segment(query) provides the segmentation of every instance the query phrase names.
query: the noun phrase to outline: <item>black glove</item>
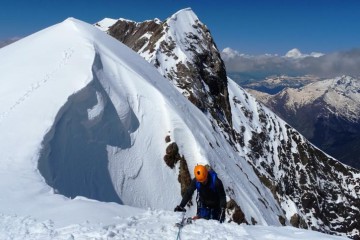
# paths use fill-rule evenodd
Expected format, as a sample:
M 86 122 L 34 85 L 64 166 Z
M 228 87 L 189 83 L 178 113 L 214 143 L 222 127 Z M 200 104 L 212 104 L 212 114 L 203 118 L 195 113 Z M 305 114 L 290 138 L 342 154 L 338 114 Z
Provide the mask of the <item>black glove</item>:
M 220 223 L 223 223 L 225 220 L 225 208 L 221 208 L 220 216 L 219 219 Z
M 176 212 L 186 212 L 186 209 L 178 205 L 179 206 L 175 206 L 177 207 L 173 210 Z

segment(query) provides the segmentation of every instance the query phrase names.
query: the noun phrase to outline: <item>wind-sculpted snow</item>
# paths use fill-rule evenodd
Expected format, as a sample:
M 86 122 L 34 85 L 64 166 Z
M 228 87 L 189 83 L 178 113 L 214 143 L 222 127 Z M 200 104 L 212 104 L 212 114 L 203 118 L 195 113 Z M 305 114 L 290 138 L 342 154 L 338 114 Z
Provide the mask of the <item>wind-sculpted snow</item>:
M 98 117 L 103 113 L 104 109 L 104 105 L 105 105 L 102 95 L 98 92 L 96 92 L 97 100 L 97 104 L 92 107 L 92 108 L 87 110 L 88 115 L 88 119 L 91 120 L 92 120 Z
M 122 123 L 119 118 L 115 109 L 99 81 L 95 78 L 88 86 L 70 97 L 65 105 L 60 110 L 55 120 L 53 127 L 47 134 L 44 139 L 42 153 L 39 160 L 39 169 L 49 185 L 53 187 L 58 192 L 72 198 L 79 196 L 83 196 L 102 201 L 122 203 L 112 184 L 108 168 L 108 161 L 107 146 L 112 146 L 124 149 L 130 148 L 131 144 L 129 130 Z M 87 110 L 97 104 L 97 98 L 98 94 L 104 98 L 105 104 L 102 114 L 90 119 L 88 117 Z M 133 122 L 138 125 L 136 117 Z

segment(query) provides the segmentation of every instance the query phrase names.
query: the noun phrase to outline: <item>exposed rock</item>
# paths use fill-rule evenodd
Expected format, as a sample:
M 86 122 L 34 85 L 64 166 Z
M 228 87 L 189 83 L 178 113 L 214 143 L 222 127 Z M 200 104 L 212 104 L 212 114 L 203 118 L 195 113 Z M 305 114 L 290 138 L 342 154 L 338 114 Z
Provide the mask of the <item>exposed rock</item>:
M 291 218 L 290 220 L 290 224 L 295 227 L 300 228 L 302 228 L 307 229 L 308 227 L 305 222 L 298 214 L 294 214 Z
M 360 184 L 359 171 L 342 164 L 324 153 L 311 144 L 293 128 L 286 124 L 279 121 L 278 117 L 268 112 L 258 103 L 248 103 L 251 99 L 245 92 L 242 96 L 238 95 L 236 99 L 232 98 L 232 103 L 246 119 L 244 125 L 250 125 L 257 126 L 252 129 L 244 129 L 249 140 L 245 142 L 245 147 L 252 150 L 246 152 L 246 158 L 253 168 L 263 185 L 267 187 L 274 197 L 281 205 L 290 203 L 296 207 L 298 213 L 291 219 L 287 219 L 292 225 L 303 228 L 309 228 L 326 233 L 347 235 L 352 237 L 356 236 L 356 226 L 360 221 L 358 217 L 360 209 L 359 195 L 360 191 Z M 239 146 L 239 153 L 243 148 Z M 253 111 L 254 107 L 259 112 Z
M 225 207 L 229 210 L 231 210 L 232 214 L 230 217 L 230 222 L 233 221 L 239 224 L 244 223 L 248 224 L 245 218 L 245 216 L 243 212 L 236 202 L 232 199 L 228 202 L 227 203 L 227 207 Z
M 169 144 L 167 148 L 166 149 L 166 153 L 164 157 L 164 160 L 167 165 L 171 168 L 174 168 L 175 164 L 180 160 L 179 150 L 177 145 L 174 141 L 173 143 Z
M 280 222 L 282 226 L 286 226 L 286 219 L 282 216 L 278 216 L 279 218 L 279 222 Z
M 149 62 L 154 64 L 165 77 L 172 81 L 187 98 L 200 109 L 205 112 L 209 112 L 215 121 L 227 132 L 232 134 L 231 126 L 232 124 L 231 111 L 228 97 L 227 78 L 224 63 L 207 27 L 202 23 L 198 19 L 190 9 L 185 9 L 175 14 L 161 23 L 158 19 L 139 23 L 126 20 L 120 20 L 115 24 L 109 28 L 108 33 L 131 48 L 145 58 Z M 186 28 L 184 33 L 184 39 L 175 39 L 177 36 L 177 25 L 182 22 L 187 15 L 191 15 L 193 19 Z M 174 62 L 170 67 L 168 62 Z M 187 59 L 182 59 L 184 54 Z
M 190 173 L 188 168 L 187 163 L 183 155 L 180 160 L 179 172 L 178 179 L 179 183 L 180 181 L 181 187 L 181 196 L 184 196 L 185 193 L 187 188 L 190 184 L 191 182 L 191 178 Z

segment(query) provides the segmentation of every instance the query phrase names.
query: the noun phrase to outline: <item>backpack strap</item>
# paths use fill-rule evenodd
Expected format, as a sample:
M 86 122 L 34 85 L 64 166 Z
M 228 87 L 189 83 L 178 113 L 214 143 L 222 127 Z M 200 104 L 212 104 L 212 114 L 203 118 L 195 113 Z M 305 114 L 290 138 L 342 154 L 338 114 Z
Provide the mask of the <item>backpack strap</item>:
M 214 192 L 216 192 L 215 183 L 217 175 L 215 171 L 211 170 L 212 171 L 209 171 L 210 176 L 211 174 L 211 179 L 212 181 L 210 187 Z
M 196 187 L 197 191 L 199 191 L 201 186 L 201 183 L 197 181 L 196 182 Z
M 210 169 L 209 173 L 211 177 L 210 180 L 211 178 L 210 188 L 215 192 L 216 192 L 215 183 L 217 175 L 215 171 L 211 170 Z M 197 191 L 200 191 L 201 183 L 197 181 L 196 182 L 196 187 Z

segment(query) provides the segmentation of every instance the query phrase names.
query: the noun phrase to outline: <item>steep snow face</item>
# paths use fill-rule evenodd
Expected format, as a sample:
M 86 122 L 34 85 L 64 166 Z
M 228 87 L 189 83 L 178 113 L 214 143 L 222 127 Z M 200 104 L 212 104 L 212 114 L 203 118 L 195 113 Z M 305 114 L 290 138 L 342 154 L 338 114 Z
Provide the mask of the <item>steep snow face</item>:
M 55 194 L 56 190 L 51 188 L 47 185 L 37 169 L 40 150 L 45 135 L 53 126 L 60 109 L 67 103 L 69 97 L 80 91 L 93 81 L 92 68 L 95 56 L 95 48 L 104 48 L 100 41 L 96 46 L 93 39 L 102 34 L 91 27 L 74 19 L 68 19 L 62 23 L 44 30 L 21 40 L 0 50 L 0 131 L 2 136 L 0 140 L 1 161 L 0 170 L 0 212 L 5 214 L 25 216 L 29 215 L 43 220 L 52 219 L 57 227 L 86 221 L 93 222 L 112 223 L 120 211 L 126 216 L 142 212 L 142 210 L 133 208 L 125 208 L 117 204 L 92 201 L 79 197 L 72 199 L 65 198 L 63 195 Z M 120 51 L 131 59 L 131 52 L 120 46 Z M 89 103 L 89 109 L 96 105 L 96 94 Z M 107 41 L 107 44 L 114 47 L 120 44 Z M 56 175 L 55 169 L 49 169 L 50 174 Z M 68 148 L 76 149 L 79 145 L 73 145 Z M 112 51 L 108 51 L 108 56 L 113 56 Z M 68 159 L 73 162 L 77 159 Z M 91 168 L 88 164 L 84 167 Z M 75 173 L 81 175 L 80 171 Z M 63 38 L 64 34 L 68 37 Z

